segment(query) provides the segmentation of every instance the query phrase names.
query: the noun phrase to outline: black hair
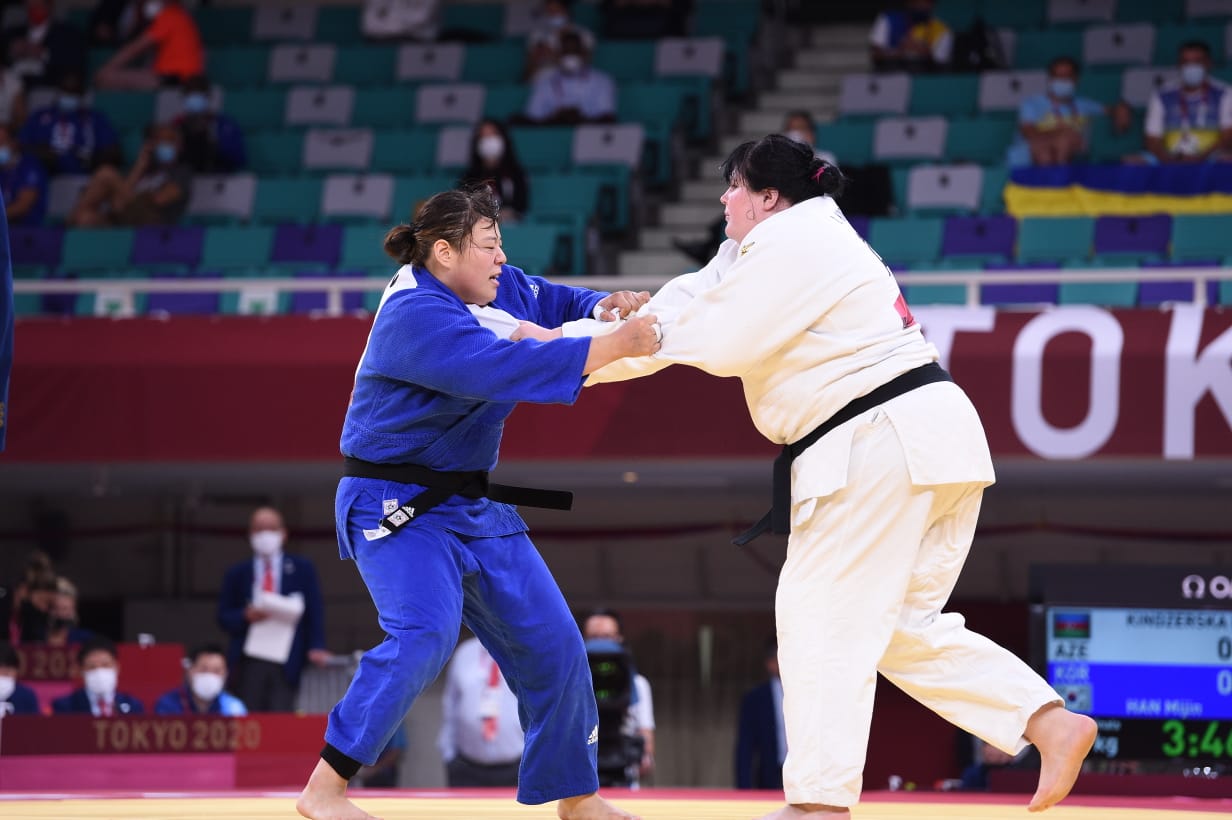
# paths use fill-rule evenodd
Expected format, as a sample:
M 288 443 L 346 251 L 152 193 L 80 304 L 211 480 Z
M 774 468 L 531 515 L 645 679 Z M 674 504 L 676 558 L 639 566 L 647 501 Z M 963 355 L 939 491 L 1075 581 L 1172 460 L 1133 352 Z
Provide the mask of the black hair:
M 597 608 L 588 612 L 582 619 L 582 625 L 583 633 L 585 630 L 585 623 L 594 617 L 607 617 L 613 619 L 616 623 L 618 632 L 622 635 L 624 634 L 623 621 L 621 617 L 616 611 L 606 608 Z
M 219 655 L 225 658 L 226 654 L 222 647 L 216 643 L 206 643 L 195 646 L 191 649 L 187 656 L 190 664 L 194 664 L 201 655 L 210 654 Z
M 1068 64 L 1076 75 L 1081 74 L 1081 68 L 1077 60 L 1069 56 L 1059 56 L 1052 59 L 1048 64 L 1047 71 L 1051 74 L 1055 68 L 1063 64 Z
M 102 636 L 95 636 L 81 645 L 77 654 L 78 663 L 84 663 L 86 657 L 90 654 L 96 651 L 103 651 L 111 655 L 113 659 L 118 660 L 118 653 L 117 648 L 114 642 L 107 638 Z
M 5 667 L 20 668 L 20 660 L 17 652 L 14 646 L 10 643 L 6 641 L 0 641 L 0 667 Z
M 1178 49 L 1178 54 L 1185 51 L 1192 50 L 1200 50 L 1209 61 L 1212 55 L 1210 46 L 1205 41 L 1195 39 L 1183 42 Z
M 837 198 L 843 192 L 847 180 L 836 166 L 815 156 L 812 148 L 780 134 L 771 134 L 759 139 L 746 142 L 735 148 L 721 166 L 721 173 L 729 185 L 737 178 L 751 191 L 758 192 L 773 189 L 793 204 L 825 194 Z
M 409 224 L 397 225 L 386 234 L 383 245 L 385 252 L 400 264 L 424 265 L 435 242 L 444 238 L 454 249 L 462 250 L 469 240 L 473 228 L 481 222 L 499 222 L 500 204 L 488 186 L 481 185 L 464 189 L 445 191 L 433 195 L 420 206 Z

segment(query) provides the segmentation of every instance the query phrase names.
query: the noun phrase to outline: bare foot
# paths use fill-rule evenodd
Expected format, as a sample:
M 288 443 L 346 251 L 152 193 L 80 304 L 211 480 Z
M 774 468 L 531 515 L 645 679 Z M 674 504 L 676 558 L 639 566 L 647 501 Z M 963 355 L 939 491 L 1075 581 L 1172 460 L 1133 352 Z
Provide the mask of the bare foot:
M 1038 787 L 1028 806 L 1030 812 L 1041 812 L 1059 802 L 1069 794 L 1080 772 L 1083 761 L 1092 747 L 1097 734 L 1096 722 L 1087 716 L 1070 712 L 1058 704 L 1050 704 L 1037 711 L 1028 722 L 1025 735 L 1039 750 L 1041 757 L 1041 767 Z
M 300 815 L 311 820 L 381 820 L 364 811 L 350 801 L 346 796 L 347 781 L 335 772 L 324 760 L 320 760 L 296 803 L 296 808 Z
M 560 820 L 640 820 L 640 818 L 626 812 L 609 803 L 596 793 L 563 799 L 558 802 L 557 814 Z
M 790 804 L 776 811 L 764 816 L 759 820 L 840 820 L 851 817 L 850 810 L 845 807 L 834 806 L 822 804 Z
M 531 322 L 523 320 L 519 322 L 519 327 L 510 337 L 510 341 L 517 341 L 528 338 L 540 341 L 549 341 L 562 337 L 563 333 L 560 328 L 548 329 Z

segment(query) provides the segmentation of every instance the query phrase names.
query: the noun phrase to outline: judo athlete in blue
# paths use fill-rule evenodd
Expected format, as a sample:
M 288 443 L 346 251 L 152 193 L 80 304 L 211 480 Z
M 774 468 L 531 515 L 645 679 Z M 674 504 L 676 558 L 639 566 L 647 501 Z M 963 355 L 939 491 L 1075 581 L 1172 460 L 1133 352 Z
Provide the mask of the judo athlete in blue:
M 354 560 L 375 604 L 385 639 L 364 655 L 347 693 L 330 713 L 322 755 L 296 806 L 311 820 L 368 820 L 372 817 L 346 798 L 347 781 L 363 766 L 374 763 L 417 696 L 443 670 L 464 622 L 495 658 L 517 699 L 526 742 L 520 769 L 517 800 L 534 805 L 555 800 L 561 820 L 627 820 L 632 817 L 599 797 L 596 770 L 597 710 L 583 642 L 559 588 L 528 537 L 526 524 L 512 506 L 497 501 L 502 491 L 547 492 L 488 485 L 487 474 L 496 464 L 504 421 L 519 401 L 573 403 L 587 373 L 626 356 L 646 356 L 658 349 L 659 332 L 654 316 L 629 318 L 613 332 L 593 337 L 511 341 L 482 326 L 466 305 L 493 305 L 517 318 L 549 326 L 589 316 L 614 319 L 617 309 L 628 316 L 648 300 L 648 294 L 598 292 L 553 284 L 508 265 L 501 249 L 497 201 L 485 190 L 440 192 L 422 205 L 413 224 L 394 227 L 385 238 L 385 251 L 402 265 L 384 294 L 359 365 L 340 441 L 348 466 L 336 494 L 336 521 L 341 557 Z

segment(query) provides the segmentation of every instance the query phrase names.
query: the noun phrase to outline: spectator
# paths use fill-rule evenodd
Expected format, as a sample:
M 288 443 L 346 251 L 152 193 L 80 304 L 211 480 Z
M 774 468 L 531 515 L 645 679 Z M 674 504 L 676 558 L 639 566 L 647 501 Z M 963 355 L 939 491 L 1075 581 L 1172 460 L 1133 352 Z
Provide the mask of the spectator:
M 616 117 L 616 86 L 609 74 L 590 66 L 590 51 L 579 34 L 570 29 L 560 34 L 560 57 L 556 66 L 543 71 L 535 78 L 525 112 L 526 119 L 539 124 L 575 124 L 585 122 L 613 122 Z
M 79 618 L 77 610 L 77 588 L 70 580 L 60 576 L 57 580 L 57 589 L 50 612 L 49 628 L 46 641 L 47 645 L 64 647 L 85 644 L 94 638 L 94 633 L 78 627 Z
M 248 714 L 245 704 L 238 698 L 224 690 L 227 674 L 227 661 L 222 648 L 214 644 L 203 644 L 191 650 L 186 660 L 185 681 L 183 685 L 164 694 L 155 702 L 154 714 L 171 715 L 211 714 L 232 717 L 240 717 Z
M 35 110 L 26 121 L 19 133 L 19 140 L 26 151 L 41 160 L 49 175 L 70 174 L 84 174 L 109 164 L 119 165 L 122 157 L 119 141 L 109 118 L 103 113 L 88 106 L 85 100 L 81 73 L 69 71 L 61 76 L 58 86 L 58 95 L 54 104 Z
M 142 9 L 149 25 L 141 34 L 121 48 L 95 74 L 95 87 L 108 90 L 153 90 L 163 85 L 181 85 L 191 78 L 204 74 L 205 54 L 198 29 L 191 15 L 178 0 L 146 0 Z M 150 50 L 155 51 L 150 67 L 132 67 L 135 61 Z
M 98 0 L 90 16 L 87 26 L 87 36 L 91 45 L 110 47 L 120 46 L 128 42 L 138 35 L 147 24 L 142 11 L 143 3 L 138 0 Z
M 1206 43 L 1197 40 L 1184 43 L 1179 49 L 1180 83 L 1167 86 L 1155 92 L 1149 101 L 1144 126 L 1146 153 L 1139 161 L 1154 163 L 1192 163 L 1210 161 L 1226 161 L 1232 158 L 1232 96 L 1227 85 L 1210 77 L 1211 51 Z
M 876 17 L 870 36 L 871 58 L 875 69 L 881 71 L 928 71 L 946 68 L 950 64 L 954 37 L 949 27 L 934 15 L 935 0 L 905 0 L 903 10 L 883 12 Z
M 1109 107 L 1093 99 L 1075 96 L 1080 67 L 1072 57 L 1062 56 L 1049 63 L 1046 92 L 1022 99 L 1018 115 L 1019 131 L 1009 152 L 1008 163 L 1011 167 L 1031 165 L 1043 166 L 1068 165 L 1087 154 L 1089 148 L 1090 118 L 1107 114 L 1112 115 L 1117 131 L 1124 131 L 1129 127 L 1130 111 L 1123 101 Z
M 768 680 L 744 694 L 740 706 L 735 761 L 737 789 L 770 789 L 777 790 L 782 788 L 782 767 L 786 754 L 786 744 L 782 708 L 782 686 L 779 674 L 777 655 L 777 641 L 772 637 L 766 644 L 764 660 Z
M 95 171 L 85 188 L 80 192 L 67 223 L 75 227 L 169 225 L 178 223 L 186 210 L 191 191 L 192 172 L 181 157 L 180 133 L 171 123 L 151 127 L 137 160 L 126 176 L 113 166 L 105 166 Z
M 27 101 L 21 77 L 6 63 L 1 63 L 0 68 L 0 125 L 5 125 L 14 131 L 20 128 L 24 122 L 27 112 Z
M 246 152 L 243 132 L 236 120 L 213 108 L 210 81 L 204 76 L 197 76 L 185 83 L 182 112 L 174 121 L 180 131 L 184 160 L 193 171 L 199 173 L 230 173 L 246 167 Z
M 686 32 L 687 20 L 692 7 L 692 0 L 602 0 L 600 7 L 603 22 L 602 34 L 605 38 L 620 39 L 654 39 L 664 37 L 683 36 Z
M 20 665 L 19 654 L 10 642 L 0 642 L 0 720 L 7 714 L 20 715 L 35 715 L 41 713 L 37 696 L 33 690 L 17 682 Z
M 145 708 L 136 698 L 118 691 L 118 677 L 120 669 L 116 647 L 109 639 L 97 637 L 82 646 L 78 653 L 78 659 L 84 682 L 84 687 L 53 701 L 53 714 L 92 714 L 96 717 L 110 717 L 116 715 L 142 714 Z
M 315 567 L 308 558 L 283 553 L 287 532 L 281 513 L 272 507 L 261 507 L 253 512 L 249 526 L 249 539 L 254 558 L 232 565 L 225 573 L 221 587 L 217 622 L 230 636 L 228 660 L 235 678 L 234 690 L 252 712 L 289 712 L 293 710 L 305 661 L 320 666 L 327 664 L 331 656 L 325 648 L 322 599 Z M 304 608 L 295 625 L 294 636 L 285 660 L 276 661 L 247 654 L 245 645 L 250 624 L 270 618 L 273 610 L 259 600 L 269 595 L 300 597 Z
M 49 555 L 40 550 L 35 550 L 28 555 L 22 581 L 15 587 L 10 618 L 10 638 L 15 643 L 43 642 L 46 638 L 51 609 L 56 589 L 56 578 Z
M 440 0 L 364 0 L 361 21 L 361 31 L 365 37 L 376 39 L 405 39 L 421 42 L 434 42 L 440 32 Z
M 483 119 L 476 126 L 472 134 L 469 164 L 458 183 L 458 188 L 484 183 L 491 189 L 501 205 L 501 221 L 519 221 L 527 211 L 529 199 L 529 189 L 525 170 L 518 159 L 513 141 L 504 125 L 494 119 Z
M 356 777 L 357 785 L 367 788 L 395 788 L 398 784 L 398 774 L 401 761 L 408 744 L 408 739 L 404 724 L 400 723 L 373 766 L 362 766 Z
M 627 735 L 640 735 L 644 742 L 642 757 L 638 770 L 639 777 L 646 778 L 653 775 L 655 756 L 655 724 L 651 688 L 647 679 L 639 673 L 634 676 L 634 699 L 629 707 L 623 731 Z M 585 641 L 609 641 L 624 646 L 621 617 L 615 612 L 607 609 L 599 609 L 590 613 L 583 622 L 582 632 Z
M 27 87 L 34 85 L 55 85 L 66 71 L 83 75 L 86 67 L 86 39 L 84 33 L 72 23 L 55 19 L 55 10 L 53 0 L 25 0 L 26 23 L 8 29 L 4 36 L 6 61 L 15 73 L 22 77 Z
M 524 70 L 524 80 L 533 81 L 540 71 L 556 65 L 559 55 L 559 35 L 566 30 L 574 32 L 579 36 L 588 51 L 593 51 L 595 40 L 593 32 L 575 23 L 571 16 L 572 0 L 545 0 L 540 11 L 537 24 L 527 35 L 527 58 Z
M 18 142 L 8 127 L 0 126 L 0 191 L 3 195 L 9 225 L 36 225 L 41 223 L 46 213 L 48 189 L 47 175 L 41 163 L 36 159 L 23 153 Z
M 508 686 L 497 664 L 475 637 L 459 643 L 447 668 L 441 727 L 437 743 L 446 769 L 448 786 L 456 787 L 516 786 L 524 739 L 518 711 L 518 701 Z

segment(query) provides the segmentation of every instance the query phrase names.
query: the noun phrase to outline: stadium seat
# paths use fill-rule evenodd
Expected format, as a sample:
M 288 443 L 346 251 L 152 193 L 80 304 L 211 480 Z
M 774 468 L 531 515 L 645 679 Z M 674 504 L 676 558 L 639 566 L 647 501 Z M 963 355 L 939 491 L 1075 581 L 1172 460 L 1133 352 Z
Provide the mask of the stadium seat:
M 950 120 L 946 139 L 945 158 L 951 162 L 972 162 L 984 165 L 1000 164 L 1004 162 L 1006 151 L 1012 141 L 1018 126 L 1015 117 L 986 115 L 978 118 L 957 118 Z
M 134 230 L 129 228 L 69 228 L 65 233 L 60 266 L 65 270 L 74 273 L 95 273 L 103 271 L 121 269 L 129 265 L 134 241 Z
M 337 48 L 331 44 L 312 44 L 300 45 L 284 44 L 275 46 L 269 51 L 268 66 L 266 76 L 267 81 L 271 83 L 306 83 L 310 82 L 325 83 L 333 81 L 334 67 L 337 56 Z
M 819 125 L 816 131 L 816 148 L 834 153 L 840 167 L 849 165 L 856 166 L 866 164 L 872 159 L 873 129 L 873 122 L 861 122 L 840 121 Z
M 306 263 L 316 263 L 331 268 L 337 265 L 340 255 L 343 225 L 337 224 L 299 225 L 286 224 L 276 226 L 270 260 L 274 264 L 300 265 Z
M 1151 22 L 1157 25 L 1180 21 L 1185 13 L 1181 3 L 1171 2 L 1162 3 L 1157 0 L 1117 0 L 1116 9 L 1116 21 L 1121 22 Z M 1157 36 L 1157 49 L 1159 40 Z
M 1073 260 L 1085 260 L 1090 258 L 1093 240 L 1094 220 L 1089 217 L 1068 217 L 1064 218 L 1025 218 L 1020 221 L 1018 236 L 1017 260 L 1022 263 L 1061 263 Z
M 276 315 L 289 313 L 290 295 L 285 292 L 280 292 L 261 280 L 270 278 L 265 270 L 256 269 L 242 271 L 237 275 L 253 280 L 238 291 L 223 291 L 220 300 L 220 312 L 226 315 Z
M 645 128 L 639 122 L 609 125 L 581 125 L 574 130 L 570 157 L 573 165 L 618 164 L 637 170 L 641 164 Z
M 973 74 L 936 75 L 921 74 L 913 77 L 908 112 L 914 116 L 930 115 L 967 116 L 976 114 L 979 97 L 980 75 Z
M 199 270 L 206 272 L 223 272 L 263 266 L 269 264 L 274 232 L 274 228 L 266 226 L 209 226 L 206 231 L 201 262 Z
M 452 189 L 456 181 L 456 177 L 439 174 L 422 176 L 400 176 L 395 179 L 393 198 L 393 219 L 408 223 L 415 212 L 424 200 L 439 192 Z M 377 250 L 381 250 L 381 243 L 377 242 Z
M 388 221 L 392 207 L 394 182 L 393 177 L 387 174 L 365 175 L 332 175 L 326 178 L 320 202 L 319 214 L 323 219 L 340 220 L 354 219 Z
M 980 204 L 982 189 L 983 169 L 977 165 L 916 165 L 910 169 L 907 182 L 907 206 L 909 210 L 978 211 Z
M 592 57 L 593 66 L 608 73 L 619 87 L 626 82 L 644 82 L 653 80 L 655 76 L 656 44 L 655 40 L 606 40 L 600 39 L 596 44 Z
M 350 125 L 355 101 L 355 89 L 346 85 L 324 86 L 299 86 L 291 88 L 286 95 L 284 121 L 287 126 L 303 126 L 316 125 L 345 126 Z
M 1186 22 L 1162 26 L 1157 30 L 1152 62 L 1159 66 L 1176 66 L 1180 46 L 1186 42 L 1194 40 L 1205 42 L 1210 48 L 1213 63 L 1218 66 L 1225 61 L 1228 53 L 1225 42 L 1226 20 L 1215 22 Z M 1227 15 L 1232 16 L 1232 5 L 1230 5 Z
M 510 130 L 511 140 L 517 147 L 519 157 L 528 172 L 553 171 L 565 170 L 570 167 L 574 128 L 565 126 L 551 127 L 516 127 Z
M 16 273 L 17 268 L 28 268 L 39 267 L 52 270 L 60 264 L 64 239 L 64 229 L 59 227 L 14 225 L 9 228 L 9 243 L 12 262 Z
M 1195 283 L 1191 281 L 1141 281 L 1138 290 L 1138 305 L 1144 307 L 1155 307 L 1170 303 L 1189 303 L 1195 299 Z M 1145 262 L 1142 267 L 1164 269 L 1181 267 L 1200 266 L 1218 267 L 1222 264 L 1220 258 L 1212 258 L 1208 260 L 1195 260 L 1183 262 L 1166 261 L 1157 263 Z M 1220 304 L 1220 281 L 1207 281 L 1206 300 L 1210 305 Z
M 423 124 L 442 124 L 475 123 L 483 116 L 484 108 L 485 86 L 473 83 L 441 83 L 421 85 L 416 91 L 415 100 L 415 122 Z
M 552 265 L 557 238 L 558 228 L 550 224 L 537 224 L 525 222 L 502 225 L 502 236 L 504 250 L 508 258 L 508 264 L 518 267 L 530 275 L 543 276 L 554 273 Z
M 1008 264 L 1014 255 L 1018 224 L 1014 218 L 1007 216 L 952 216 L 945 220 L 940 253 L 944 260 L 963 259 L 982 264 L 995 263 Z
M 310 129 L 303 138 L 302 167 L 308 170 L 367 170 L 371 163 L 374 141 L 374 135 L 371 129 L 338 129 L 334 130 Z
M 49 184 L 47 219 L 51 222 L 62 222 L 66 220 L 72 209 L 80 193 L 89 181 L 88 175 L 66 175 L 52 177 Z
M 166 271 L 169 266 L 187 271 L 196 267 L 201 260 L 204 238 L 204 228 L 197 226 L 149 226 L 136 229 L 131 258 L 132 264 L 140 266 L 157 266 Z
M 948 123 L 944 117 L 884 117 L 875 122 L 873 141 L 873 157 L 878 160 L 909 160 L 930 159 L 939 160 L 944 158 Z
M 720 37 L 694 37 L 690 38 L 664 38 L 656 42 L 653 70 L 655 77 L 701 76 L 717 80 L 721 77 L 723 66 L 724 43 Z
M 878 218 L 871 221 L 869 232 L 869 243 L 887 264 L 893 267 L 910 266 L 914 267 L 929 266 L 940 256 L 943 220 L 936 217 L 912 217 L 908 218 Z
M 302 290 L 296 289 L 290 293 L 289 312 L 296 314 L 317 313 L 326 311 L 328 306 L 328 293 L 323 290 Z M 312 278 L 353 277 L 358 279 L 364 276 L 363 271 L 338 271 L 302 269 L 294 272 L 295 278 L 303 278 L 307 285 Z M 342 291 L 342 311 L 353 312 L 364 309 L 364 291 L 360 289 L 351 291 L 347 290 Z
M 397 57 L 397 46 L 391 44 L 375 43 L 365 43 L 361 45 L 339 46 L 334 67 L 333 81 L 350 84 L 360 88 L 370 85 L 386 85 L 394 83 Z
M 500 39 L 504 28 L 505 2 L 497 3 L 444 3 L 441 10 L 441 29 L 465 36 L 469 40 L 491 41 Z
M 1047 305 L 1056 304 L 1058 300 L 1059 286 L 1057 282 L 1009 284 L 999 284 L 994 281 L 980 286 L 980 303 L 986 305 L 1010 306 L 1019 305 Z M 1056 270 L 1060 266 L 1055 263 L 1043 263 L 1029 264 L 1016 263 L 1006 266 L 995 264 L 986 266 L 985 271 L 994 274 L 993 280 L 996 272 L 1018 272 L 1026 270 Z
M 1087 27 L 1083 33 L 1083 49 L 1081 53 L 1082 63 L 1087 66 L 1106 65 L 1150 65 L 1153 59 L 1155 43 L 1155 26 L 1149 23 L 1098 25 Z
M 1232 214 L 1204 215 L 1176 215 L 1173 220 L 1171 243 L 1171 259 L 1180 262 L 1205 261 L 1222 259 L 1226 254 L 1232 232 Z
M 194 291 L 160 292 L 145 293 L 143 313 L 178 315 L 213 315 L 220 312 L 221 304 L 221 291 Z M 219 274 L 193 274 L 181 272 L 156 271 L 149 278 L 156 280 L 181 279 L 207 280 L 220 278 Z
M 361 10 L 359 5 L 342 5 L 330 4 L 318 6 L 316 40 L 320 42 L 329 42 L 341 46 L 362 41 L 359 22 Z
M 285 90 L 281 88 L 257 87 L 231 88 L 226 92 L 224 100 L 225 110 L 247 134 L 260 129 L 277 129 L 282 127 L 285 119 Z
M 456 169 L 464 169 L 469 163 L 473 128 L 469 126 L 447 126 L 439 129 L 436 135 L 435 161 L 436 167 L 443 169 L 451 168 Z M 519 151 L 515 143 L 514 150 Z
M 1145 109 L 1151 96 L 1162 86 L 1174 83 L 1179 80 L 1179 70 L 1175 67 L 1139 67 L 1127 69 L 1122 75 L 1121 98 L 1134 108 Z
M 92 107 L 106 114 L 116 129 L 121 130 L 132 128 L 144 128 L 152 122 L 154 116 L 153 95 L 145 91 L 95 91 L 93 95 Z
M 1185 17 L 1190 20 L 1208 17 L 1224 17 L 1232 15 L 1232 4 L 1227 0 L 1185 0 Z
M 207 72 L 211 81 L 225 88 L 233 88 L 256 84 L 267 75 L 271 49 L 267 45 L 255 46 L 233 46 L 233 39 L 226 43 L 226 47 L 213 48 L 209 51 L 207 59 Z
M 1088 97 L 1106 104 L 1114 103 L 1122 98 L 1121 92 L 1123 81 L 1124 70 L 1120 67 L 1097 66 L 1088 69 L 1084 69 L 1078 79 L 1077 90 L 1078 96 Z
M 841 116 L 881 114 L 906 114 L 912 93 L 912 77 L 906 73 L 888 73 L 884 74 L 844 74 L 841 81 L 838 108 Z
M 443 43 L 441 44 L 406 44 L 398 47 L 395 74 L 395 79 L 399 82 L 443 81 L 454 82 L 461 79 L 463 65 L 466 58 L 466 46 L 459 43 Z
M 193 16 L 203 43 L 209 51 L 236 43 L 238 35 L 243 32 L 251 33 L 253 27 L 254 7 L 250 5 L 236 6 L 198 5 L 193 10 Z
M 1117 8 L 1117 0 L 1049 0 L 1046 13 L 1048 24 L 1057 24 L 1097 22 L 1111 23 L 1114 19 Z
M 252 174 L 236 174 L 232 175 L 198 175 L 194 177 L 192 194 L 188 206 L 187 215 L 192 222 L 213 222 L 227 220 L 244 221 L 249 219 L 252 215 L 257 178 Z
M 1009 177 L 1009 169 L 1003 164 L 983 166 L 984 174 L 980 208 L 981 213 L 987 215 L 1001 214 L 1005 212 L 1004 189 Z
M 299 173 L 304 166 L 305 142 L 305 133 L 298 131 L 256 131 L 246 135 L 245 140 L 249 163 L 252 170 L 263 175 L 277 174 L 288 175 Z
M 465 82 L 476 82 L 490 85 L 517 82 L 522 78 L 526 59 L 526 47 L 523 41 L 513 42 L 469 44 L 467 50 L 459 79 Z
M 421 127 L 405 129 L 384 129 L 376 131 L 372 149 L 370 170 L 395 174 L 425 174 L 434 172 L 434 161 L 438 138 L 436 129 Z M 360 170 L 366 170 L 361 166 L 355 166 Z M 471 128 L 465 127 L 468 133 Z
M 1081 304 L 1097 305 L 1107 307 L 1133 307 L 1137 305 L 1139 286 L 1136 281 L 1095 282 L 1082 282 L 1068 281 L 1063 274 L 1058 281 L 1057 303 L 1062 305 Z M 1122 263 L 1118 260 L 1097 260 L 1089 262 L 1074 263 L 1064 266 L 1071 268 L 1078 267 L 1084 269 L 1134 267 Z
M 987 24 L 996 28 L 1009 28 L 1018 30 L 1040 28 L 1045 24 L 1046 10 L 1045 0 L 1015 0 L 1015 2 L 1005 2 L 1001 0 L 985 0 L 980 5 L 980 11 Z
M 318 6 L 311 4 L 259 4 L 255 6 L 251 32 L 253 41 L 313 41 L 316 30 Z
M 354 126 L 377 129 L 377 135 L 380 136 L 380 129 L 407 128 L 414 125 L 414 88 L 406 86 L 369 86 L 356 89 L 354 108 L 351 117 L 351 122 Z
M 337 269 L 347 271 L 362 270 L 372 272 L 382 272 L 391 278 L 398 266 L 384 251 L 383 246 L 384 239 L 389 226 L 352 224 L 345 226 Z M 410 215 L 409 206 L 405 212 L 397 212 L 394 217 L 400 221 L 406 221 Z
M 1080 60 L 1083 48 L 1083 33 L 1079 30 L 1055 29 L 1043 30 L 1019 28 L 1015 34 L 1013 67 L 1019 69 L 1045 69 L 1050 61 L 1058 56 L 1068 55 Z M 1018 3 L 999 3 L 998 6 L 1014 6 Z
M 317 220 L 323 182 L 317 178 L 295 177 L 288 178 L 262 177 L 257 184 L 255 202 L 252 208 L 253 221 L 270 224 L 294 222 L 307 223 Z
M 524 111 L 530 93 L 529 88 L 526 84 L 503 83 L 498 85 L 491 85 L 487 87 L 483 108 L 483 116 L 503 121 L 507 121 L 514 115 Z
M 1133 258 L 1135 264 L 1145 261 L 1163 261 L 1167 255 L 1171 236 L 1172 217 L 1165 214 L 1151 216 L 1132 217 L 1118 216 L 1101 216 L 1096 219 L 1094 229 L 1094 251 L 1097 258 L 1117 255 L 1123 260 Z

